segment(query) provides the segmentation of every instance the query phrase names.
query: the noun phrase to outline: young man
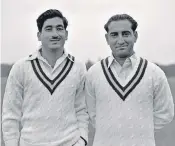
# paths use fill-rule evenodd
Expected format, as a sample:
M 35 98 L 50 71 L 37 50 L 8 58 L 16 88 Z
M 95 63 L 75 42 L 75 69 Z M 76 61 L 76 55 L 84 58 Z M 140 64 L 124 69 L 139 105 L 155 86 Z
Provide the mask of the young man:
M 104 27 L 107 32 L 105 36 L 106 40 L 112 51 L 111 56 L 107 57 L 90 68 L 87 74 L 85 83 L 86 97 L 90 118 L 95 129 L 95 134 L 93 146 L 155 146 L 154 133 L 154 129 L 159 129 L 172 120 L 174 115 L 174 106 L 171 91 L 164 73 L 159 67 L 135 54 L 133 48 L 138 36 L 136 31 L 137 23 L 133 18 L 126 14 L 122 14 L 120 15 L 116 15 L 111 17 Z
M 88 137 L 88 116 L 83 92 L 85 75 L 86 69 L 85 65 L 76 60 L 72 55 L 67 54 L 64 48 L 65 41 L 67 40 L 68 34 L 67 29 L 68 23 L 66 19 L 59 10 L 51 9 L 46 11 L 38 17 L 37 22 L 38 29 L 39 31 L 37 35 L 40 42 L 41 40 L 42 47 L 38 51 L 27 57 L 16 62 L 13 66 L 9 75 L 6 87 L 3 104 L 2 126 L 4 139 L 6 146 L 83 146 L 87 145 Z M 20 122 L 22 126 L 21 132 L 19 126 Z

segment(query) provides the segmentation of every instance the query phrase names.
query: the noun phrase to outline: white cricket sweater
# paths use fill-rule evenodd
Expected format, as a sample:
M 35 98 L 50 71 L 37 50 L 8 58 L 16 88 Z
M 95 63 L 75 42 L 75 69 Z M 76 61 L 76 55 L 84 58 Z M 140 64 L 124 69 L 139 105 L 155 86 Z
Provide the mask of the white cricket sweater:
M 94 139 L 93 146 L 155 146 L 154 129 L 160 129 L 166 124 L 173 120 L 174 112 L 174 107 L 172 95 L 167 80 L 163 71 L 159 67 L 152 63 L 145 60 L 143 60 L 138 57 L 134 67 L 127 78 L 125 83 L 119 79 L 117 74 L 109 67 L 108 69 L 108 64 L 110 60 L 106 59 L 102 61 L 97 63 L 90 68 L 86 76 L 85 86 L 86 92 L 86 99 L 89 113 L 91 121 L 95 128 L 95 135 Z
M 65 53 L 61 58 L 57 60 L 54 70 L 48 64 L 46 60 L 42 57 L 38 51 L 37 52 L 26 58 L 19 61 L 14 64 L 11 70 L 8 78 L 3 102 L 2 125 L 4 140 L 6 146 L 71 146 L 77 142 L 81 137 L 87 141 L 88 141 L 88 116 L 85 102 L 85 98 L 83 93 L 84 81 L 84 77 L 86 70 L 85 65 L 74 59 L 74 57 Z M 19 124 L 21 120 L 22 128 L 20 133 L 19 128 Z

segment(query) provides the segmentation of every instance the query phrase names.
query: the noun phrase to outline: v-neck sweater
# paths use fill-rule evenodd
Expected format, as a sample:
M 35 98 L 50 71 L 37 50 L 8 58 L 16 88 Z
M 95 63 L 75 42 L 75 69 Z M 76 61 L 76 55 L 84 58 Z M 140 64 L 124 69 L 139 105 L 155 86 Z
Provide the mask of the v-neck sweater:
M 108 68 L 108 58 L 102 60 L 91 67 L 88 72 L 86 76 L 85 86 L 86 94 L 86 100 L 90 117 L 92 124 L 95 128 L 95 134 L 93 146 L 117 146 L 155 146 L 154 130 L 162 128 L 166 124 L 172 121 L 174 114 L 174 107 L 172 95 L 168 84 L 167 79 L 163 71 L 156 65 L 146 60 L 139 57 L 135 66 L 128 79 L 128 83 L 122 84 L 116 77 L 115 72 L 112 72 L 110 68 Z
M 49 67 L 42 57 L 37 53 L 33 53 L 33 54 L 16 62 L 13 66 L 11 70 L 8 78 L 3 102 L 2 123 L 3 134 L 5 143 L 6 146 L 49 146 L 70 146 L 74 144 L 81 138 L 88 142 L 88 121 L 89 117 L 87 112 L 83 90 L 84 86 L 84 81 L 86 69 L 85 64 L 82 63 L 69 54 L 63 54 L 62 58 L 57 61 L 57 66 L 54 70 L 49 72 Z M 20 132 L 19 125 L 21 122 L 22 128 Z

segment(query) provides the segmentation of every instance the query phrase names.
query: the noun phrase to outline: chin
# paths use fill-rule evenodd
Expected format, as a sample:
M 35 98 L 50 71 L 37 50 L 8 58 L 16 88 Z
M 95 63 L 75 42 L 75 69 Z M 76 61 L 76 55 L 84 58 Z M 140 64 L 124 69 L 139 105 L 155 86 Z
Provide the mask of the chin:
M 59 45 L 56 45 L 48 47 L 51 49 L 49 50 L 57 50 L 61 48 L 63 48 Z
M 54 51 L 58 50 L 60 48 L 53 47 L 51 48 L 49 48 L 49 50 Z
M 130 57 L 130 54 L 128 53 L 119 53 L 117 56 L 121 58 L 126 58 Z

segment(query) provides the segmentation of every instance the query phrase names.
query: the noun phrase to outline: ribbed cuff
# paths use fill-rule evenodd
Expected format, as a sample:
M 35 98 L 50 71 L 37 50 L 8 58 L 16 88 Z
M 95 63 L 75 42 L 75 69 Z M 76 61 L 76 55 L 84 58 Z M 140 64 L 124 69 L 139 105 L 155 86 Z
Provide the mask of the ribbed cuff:
M 19 146 L 18 141 L 18 139 L 13 139 L 5 141 L 5 146 Z

